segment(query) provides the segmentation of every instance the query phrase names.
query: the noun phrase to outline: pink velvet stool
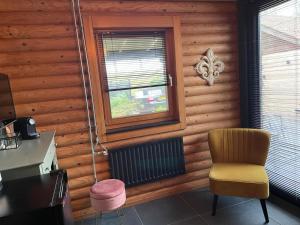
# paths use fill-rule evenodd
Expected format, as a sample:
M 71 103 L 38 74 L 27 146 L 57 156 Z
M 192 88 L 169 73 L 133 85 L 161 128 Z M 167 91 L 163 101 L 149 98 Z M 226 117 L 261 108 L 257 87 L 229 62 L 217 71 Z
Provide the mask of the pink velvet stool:
M 98 182 L 91 187 L 90 191 L 90 195 L 91 205 L 94 209 L 100 213 L 100 217 L 102 216 L 102 212 L 117 210 L 117 212 L 119 217 L 121 216 L 119 210 L 125 203 L 126 199 L 125 183 L 120 180 L 114 179 L 109 179 Z M 122 220 L 121 223 L 122 225 Z

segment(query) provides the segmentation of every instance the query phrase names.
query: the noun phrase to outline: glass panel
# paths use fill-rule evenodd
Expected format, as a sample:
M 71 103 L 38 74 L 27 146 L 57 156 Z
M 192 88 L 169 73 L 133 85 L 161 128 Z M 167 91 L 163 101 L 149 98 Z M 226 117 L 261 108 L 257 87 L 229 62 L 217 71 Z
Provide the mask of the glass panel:
M 278 6 L 271 8 L 260 13 L 260 48 L 261 72 L 260 76 L 261 88 L 261 114 L 262 128 L 270 131 L 272 135 L 271 146 L 267 164 L 267 168 L 271 184 L 284 191 L 300 197 L 300 119 L 299 115 L 300 111 L 300 33 L 300 0 L 292 0 Z
M 112 118 L 116 118 L 142 115 L 154 113 L 164 112 L 169 110 L 168 108 L 167 87 L 161 86 L 158 87 L 144 88 L 128 90 L 114 91 L 110 92 L 110 101 Z
M 137 88 L 156 86 L 163 86 L 167 85 L 166 59 L 165 46 L 165 34 L 162 32 L 139 32 L 123 33 L 117 32 L 119 33 L 106 33 L 102 34 L 104 58 L 103 63 L 105 61 L 107 90 L 110 91 L 114 91 Z
M 112 118 L 117 118 L 144 115 L 154 113 L 165 112 L 169 110 L 168 99 L 168 89 L 167 91 L 168 80 L 166 60 L 165 32 L 148 31 L 142 32 L 132 31 L 134 32 L 105 32 L 101 33 L 102 44 L 104 57 L 101 61 L 106 70 L 106 77 L 104 77 L 105 88 L 109 93 Z

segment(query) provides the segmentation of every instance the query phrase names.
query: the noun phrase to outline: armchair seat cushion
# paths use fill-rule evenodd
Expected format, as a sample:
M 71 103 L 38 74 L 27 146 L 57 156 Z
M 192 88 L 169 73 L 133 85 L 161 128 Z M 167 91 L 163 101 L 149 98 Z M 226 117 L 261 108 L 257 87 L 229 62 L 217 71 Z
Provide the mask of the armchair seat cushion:
M 209 175 L 210 183 L 210 188 L 213 193 L 219 195 L 227 195 L 245 197 L 264 199 L 267 199 L 269 195 L 269 183 L 267 174 L 265 170 L 264 166 L 254 164 L 238 163 L 214 163 L 211 170 Z

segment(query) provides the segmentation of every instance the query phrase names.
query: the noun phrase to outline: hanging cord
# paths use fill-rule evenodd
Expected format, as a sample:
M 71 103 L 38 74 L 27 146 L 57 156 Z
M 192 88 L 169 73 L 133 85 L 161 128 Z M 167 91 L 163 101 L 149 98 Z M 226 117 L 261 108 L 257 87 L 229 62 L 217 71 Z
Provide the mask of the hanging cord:
M 95 107 L 94 100 L 92 85 L 91 80 L 91 75 L 89 65 L 89 60 L 87 54 L 86 38 L 85 37 L 84 29 L 81 11 L 80 6 L 80 0 L 77 0 L 77 7 L 79 16 L 81 33 L 83 42 L 84 50 L 84 55 L 87 67 L 88 81 L 89 81 L 91 98 L 91 102 L 93 115 L 93 119 L 96 137 L 96 146 L 99 145 L 102 149 L 103 150 L 99 152 L 95 152 L 94 150 L 94 154 L 99 154 L 108 155 L 108 150 L 105 146 L 101 144 L 98 133 L 98 129 L 96 121 Z
M 77 45 L 79 53 L 80 62 L 82 79 L 84 90 L 85 100 L 88 119 L 89 133 L 91 149 L 92 157 L 93 170 L 94 178 L 96 183 L 98 182 L 96 168 L 95 154 L 102 154 L 107 155 L 107 149 L 105 146 L 101 145 L 99 140 L 98 133 L 97 125 L 96 123 L 95 116 L 94 99 L 92 93 L 91 94 L 91 101 L 93 116 L 94 128 L 96 136 L 96 142 L 94 145 L 93 127 L 92 127 L 90 111 L 90 105 L 88 97 L 88 91 L 86 83 L 86 78 L 82 53 L 81 41 L 80 36 L 80 31 L 84 48 L 85 55 L 84 56 L 86 61 L 87 67 L 88 79 L 90 87 L 90 91 L 92 92 L 92 88 L 90 76 L 90 72 L 88 64 L 88 59 L 86 53 L 86 45 L 85 38 L 83 30 L 83 26 L 82 17 L 80 10 L 80 0 L 77 0 L 77 6 L 74 1 L 75 0 L 71 0 L 72 4 L 74 23 L 76 33 Z M 96 153 L 95 149 L 99 143 L 103 150 L 104 151 L 98 152 Z M 76 5 L 78 9 L 78 12 L 78 17 L 77 16 L 76 11 Z M 80 24 L 78 25 L 77 20 L 78 22 L 77 18 L 79 17 Z M 82 28 L 79 30 L 78 26 Z

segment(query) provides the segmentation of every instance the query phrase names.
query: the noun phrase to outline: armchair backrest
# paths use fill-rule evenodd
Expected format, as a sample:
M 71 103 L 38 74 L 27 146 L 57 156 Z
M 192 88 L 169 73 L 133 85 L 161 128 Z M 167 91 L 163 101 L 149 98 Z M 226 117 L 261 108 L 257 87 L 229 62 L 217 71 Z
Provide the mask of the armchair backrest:
M 259 129 L 237 128 L 228 128 L 224 129 L 216 129 L 209 132 L 208 138 L 210 150 L 213 162 L 224 162 L 247 163 L 261 165 L 265 165 L 266 160 L 270 143 L 270 134 L 266 131 Z

